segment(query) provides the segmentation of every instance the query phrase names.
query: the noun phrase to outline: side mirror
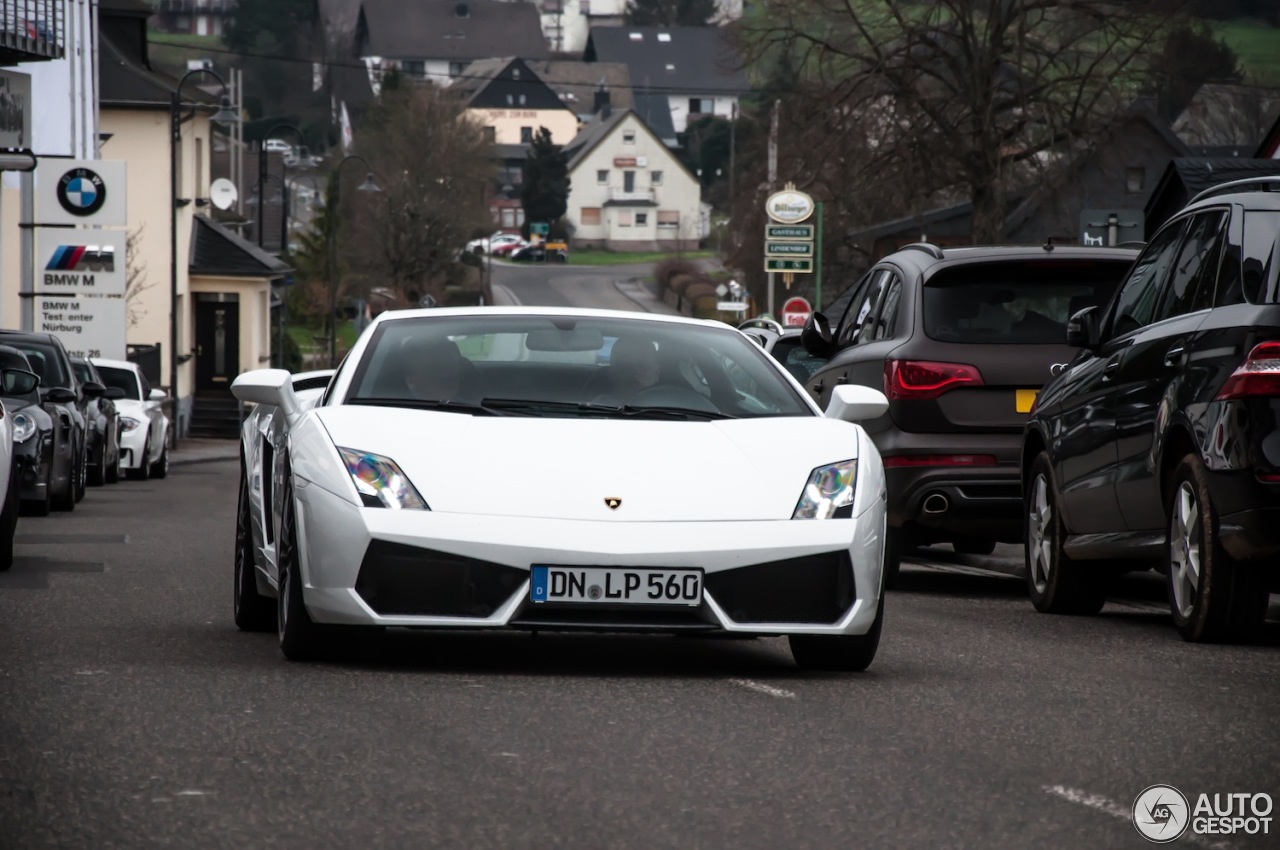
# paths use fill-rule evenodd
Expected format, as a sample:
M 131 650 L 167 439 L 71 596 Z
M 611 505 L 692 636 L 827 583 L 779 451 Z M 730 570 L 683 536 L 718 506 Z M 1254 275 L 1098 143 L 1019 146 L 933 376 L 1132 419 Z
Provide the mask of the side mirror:
M 166 393 L 162 390 L 152 388 L 147 399 L 150 401 L 164 402 L 168 398 Z
M 888 399 L 881 391 L 868 387 L 857 385 L 840 385 L 833 388 L 829 403 L 825 413 L 825 417 L 848 422 L 857 422 L 879 418 L 887 413 L 889 405 Z
M 26 370 L 5 368 L 0 370 L 0 383 L 6 395 L 15 396 L 27 395 L 34 391 L 39 385 L 39 377 L 34 373 Z
M 85 395 L 90 398 L 100 398 L 105 394 L 106 386 L 96 382 L 86 382 L 81 385 Z
M 126 396 L 125 391 L 119 387 L 107 387 L 103 395 L 105 399 L 114 400 L 124 399 Z
M 259 369 L 243 373 L 234 380 L 231 387 L 232 394 L 240 401 L 277 407 L 292 421 L 299 413 L 298 401 L 292 387 L 292 375 L 285 369 Z
M 53 387 L 44 391 L 44 401 L 56 404 L 63 404 L 75 402 L 79 399 L 77 395 L 73 390 L 61 387 Z
M 1101 342 L 1097 316 L 1097 307 L 1091 306 L 1079 311 L 1070 318 L 1067 325 L 1066 340 L 1068 345 L 1080 348 L 1091 350 L 1098 348 Z
M 801 342 L 805 349 L 812 355 L 826 360 L 833 354 L 835 349 L 829 320 L 823 313 L 814 311 L 806 321 L 801 333 Z

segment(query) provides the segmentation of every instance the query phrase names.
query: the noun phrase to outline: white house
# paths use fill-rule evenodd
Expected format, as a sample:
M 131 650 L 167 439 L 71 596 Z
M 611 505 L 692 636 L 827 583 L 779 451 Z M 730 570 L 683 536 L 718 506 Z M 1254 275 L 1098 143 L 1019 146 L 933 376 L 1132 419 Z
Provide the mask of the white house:
M 620 251 L 684 250 L 695 249 L 704 235 L 700 183 L 633 110 L 612 111 L 607 108 L 566 147 L 571 185 L 566 218 L 572 226 L 574 247 L 597 247 Z

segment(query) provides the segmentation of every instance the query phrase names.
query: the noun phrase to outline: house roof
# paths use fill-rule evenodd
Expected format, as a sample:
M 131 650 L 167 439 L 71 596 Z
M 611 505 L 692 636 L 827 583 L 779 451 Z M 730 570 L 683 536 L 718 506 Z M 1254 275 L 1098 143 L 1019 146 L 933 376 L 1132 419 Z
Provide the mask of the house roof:
M 679 143 L 671 111 L 669 97 L 663 94 L 637 93 L 634 98 L 635 102 L 634 110 L 654 133 L 669 147 L 677 147 Z
M 584 58 L 589 62 L 623 63 L 628 66 L 634 93 L 653 93 L 722 94 L 728 96 L 746 93 L 750 87 L 740 59 L 728 39 L 724 29 L 717 27 L 641 27 L 631 26 L 609 27 L 593 26 L 590 30 Z
M 1197 194 L 1212 187 L 1229 181 L 1280 175 L 1280 160 L 1257 158 L 1251 159 L 1229 158 L 1197 158 L 1185 157 L 1172 159 L 1145 205 L 1144 212 L 1149 227 L 1159 226 L 1184 206 Z
M 522 58 L 546 58 L 549 52 L 542 30 L 538 8 L 532 1 L 502 2 L 498 0 L 363 0 L 359 19 L 360 49 L 363 56 L 410 60 L 436 59 L 457 61 L 487 59 L 497 56 L 518 56 Z
M 578 135 L 563 149 L 568 158 L 567 169 L 571 174 L 592 151 L 611 135 L 628 116 L 634 117 L 642 129 L 647 132 L 666 147 L 665 143 L 635 110 L 611 110 L 609 116 L 604 118 L 599 117 L 583 126 Z M 667 151 L 670 161 L 696 181 L 697 179 L 679 159 Z
M 1213 83 L 1208 83 L 1201 86 L 1182 113 L 1173 123 L 1172 129 L 1188 146 L 1210 148 L 1234 147 L 1244 145 L 1251 148 L 1257 144 L 1258 137 L 1280 117 L 1280 90 L 1250 86 Z
M 625 63 L 597 62 L 589 63 L 578 60 L 533 60 L 526 63 L 535 74 L 562 99 L 566 106 L 580 116 L 593 114 L 595 93 L 602 83 L 609 92 L 612 109 L 628 109 L 634 105 L 629 69 Z
M 853 231 L 848 234 L 849 238 L 854 240 L 877 239 L 898 234 L 913 229 L 927 229 L 931 226 L 940 222 L 962 217 L 972 214 L 972 204 L 968 201 L 928 210 L 917 216 L 909 216 Z
M 517 96 L 522 107 L 533 110 L 548 110 L 561 109 L 573 111 L 541 78 L 523 59 L 512 57 L 476 61 L 467 66 L 466 73 L 453 82 L 448 88 L 472 108 L 503 108 L 511 105 Z
M 290 266 L 240 236 L 225 226 L 204 215 L 195 215 L 191 241 L 190 273 L 194 275 L 229 277 L 279 278 L 292 270 Z
M 180 81 L 168 74 L 154 70 L 150 65 L 146 51 L 145 18 L 151 14 L 149 7 L 131 0 L 107 0 L 100 5 L 101 22 L 98 42 L 99 102 L 102 106 L 121 108 L 169 108 L 173 91 L 178 87 Z M 219 100 L 198 87 L 194 76 L 182 90 L 183 103 L 194 103 L 213 108 Z

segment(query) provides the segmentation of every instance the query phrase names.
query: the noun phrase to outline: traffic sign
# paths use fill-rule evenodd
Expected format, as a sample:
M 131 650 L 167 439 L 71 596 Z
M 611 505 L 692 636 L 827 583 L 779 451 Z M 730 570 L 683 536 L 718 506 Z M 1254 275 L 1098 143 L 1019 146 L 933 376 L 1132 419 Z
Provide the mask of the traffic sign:
M 784 327 L 803 327 L 812 313 L 812 307 L 806 299 L 797 296 L 788 299 L 784 304 L 781 311 Z
M 535 234 L 544 236 L 549 234 L 549 223 L 541 222 L 534 222 L 529 224 L 529 231 L 531 235 Z
M 765 247 L 766 257 L 772 257 L 782 256 L 789 257 L 813 257 L 813 242 L 766 242 Z
M 809 241 L 813 240 L 815 231 L 814 225 L 803 224 L 797 225 L 782 225 L 766 224 L 766 240 L 794 240 Z
M 765 260 L 765 272 L 813 273 L 813 259 L 788 259 L 768 257 Z
M 748 308 L 747 302 L 727 301 L 717 302 L 717 310 L 728 312 L 745 312 Z

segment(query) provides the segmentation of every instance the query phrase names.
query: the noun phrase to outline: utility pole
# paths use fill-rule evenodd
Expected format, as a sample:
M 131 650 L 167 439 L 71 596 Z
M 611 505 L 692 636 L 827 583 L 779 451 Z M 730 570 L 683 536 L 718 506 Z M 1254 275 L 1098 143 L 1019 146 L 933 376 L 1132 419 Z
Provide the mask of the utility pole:
M 768 143 L 768 190 L 770 195 L 776 190 L 777 170 L 777 147 L 780 101 L 775 99 L 772 110 Z M 775 311 L 774 288 L 774 272 L 767 272 L 767 312 L 770 317 L 776 317 Z

